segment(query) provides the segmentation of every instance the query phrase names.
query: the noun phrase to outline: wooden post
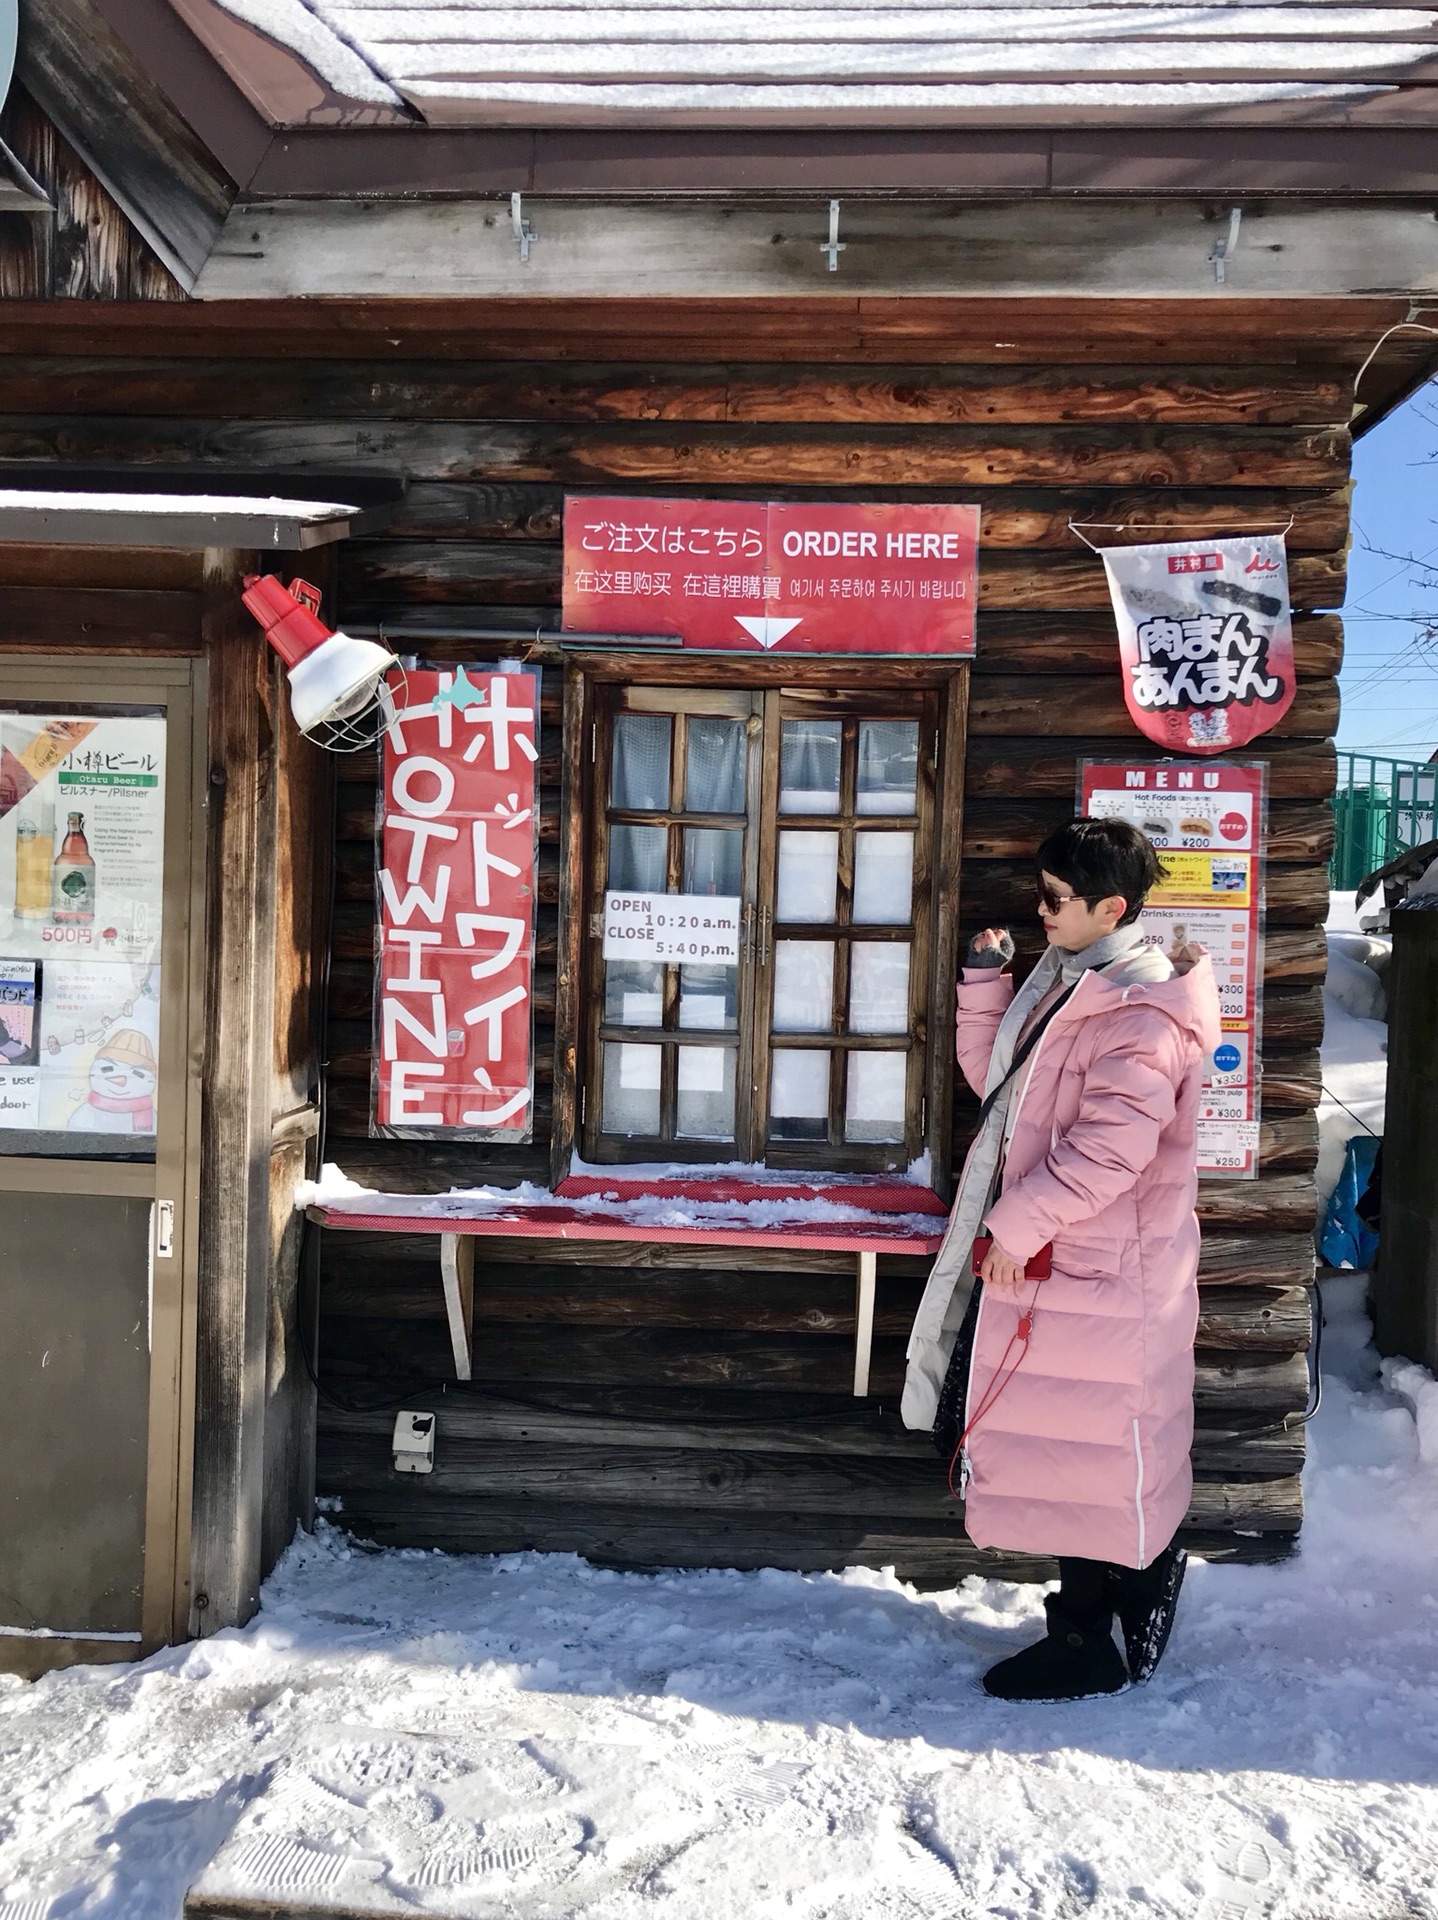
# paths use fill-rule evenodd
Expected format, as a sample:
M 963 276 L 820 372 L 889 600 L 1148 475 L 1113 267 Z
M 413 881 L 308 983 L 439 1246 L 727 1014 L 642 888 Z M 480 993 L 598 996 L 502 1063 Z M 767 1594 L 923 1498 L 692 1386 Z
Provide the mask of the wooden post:
M 1392 913 L 1393 954 L 1389 974 L 1389 1036 L 1385 1135 L 1383 1152 L 1380 1254 L 1373 1289 L 1375 1340 L 1381 1353 L 1404 1355 L 1433 1369 L 1438 1363 L 1438 1227 L 1432 1198 L 1438 1189 L 1438 913 L 1400 908 Z
M 271 1251 L 270 1180 L 274 973 L 274 742 L 267 707 L 271 676 L 268 646 L 238 599 L 245 556 L 216 550 L 206 554 L 206 634 L 210 676 L 208 896 L 196 1388 L 196 1419 L 190 1631 L 203 1635 L 247 1620 L 255 1609 L 261 1575 L 265 1412 Z
M 445 1305 L 452 1345 L 457 1379 L 463 1381 L 472 1379 L 471 1336 L 473 1300 L 474 1237 L 466 1234 L 446 1233 L 441 1236 L 441 1265 Z
M 856 1257 L 857 1267 L 854 1385 L 854 1397 L 864 1397 L 868 1395 L 876 1287 L 876 1253 L 860 1251 Z

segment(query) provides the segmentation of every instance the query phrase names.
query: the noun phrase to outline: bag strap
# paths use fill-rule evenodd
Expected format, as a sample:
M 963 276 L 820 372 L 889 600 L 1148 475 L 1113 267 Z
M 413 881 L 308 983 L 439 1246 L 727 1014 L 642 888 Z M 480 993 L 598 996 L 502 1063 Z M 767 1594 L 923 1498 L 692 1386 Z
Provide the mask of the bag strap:
M 1082 973 L 1046 1010 L 1025 1036 L 1016 1051 L 1009 1067 L 1000 1081 L 985 1097 L 981 1105 L 978 1122 L 979 1131 L 984 1126 L 999 1096 L 1033 1052 L 1048 1025 L 1073 995 L 1084 977 Z

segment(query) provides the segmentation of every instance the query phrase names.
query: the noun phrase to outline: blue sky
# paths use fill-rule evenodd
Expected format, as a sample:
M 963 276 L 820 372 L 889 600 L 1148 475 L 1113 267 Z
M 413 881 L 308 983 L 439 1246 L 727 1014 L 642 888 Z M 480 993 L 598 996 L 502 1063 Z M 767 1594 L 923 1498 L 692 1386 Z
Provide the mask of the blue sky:
M 1438 748 L 1438 382 L 1425 388 L 1357 443 L 1354 452 L 1353 534 L 1345 606 L 1345 662 L 1341 677 L 1342 713 L 1338 736 L 1339 750 L 1371 751 L 1424 761 Z M 1429 561 L 1429 570 L 1406 563 L 1408 555 Z M 1428 622 L 1435 628 L 1435 638 L 1424 638 Z

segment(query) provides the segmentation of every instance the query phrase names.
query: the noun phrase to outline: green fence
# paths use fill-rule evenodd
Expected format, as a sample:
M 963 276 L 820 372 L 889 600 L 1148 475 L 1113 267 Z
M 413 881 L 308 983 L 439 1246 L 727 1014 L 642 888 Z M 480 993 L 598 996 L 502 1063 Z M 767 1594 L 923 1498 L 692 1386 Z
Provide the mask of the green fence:
M 1336 835 L 1330 870 L 1332 888 L 1351 892 L 1370 873 L 1404 851 L 1438 837 L 1438 764 L 1403 761 L 1343 752 L 1338 753 L 1338 786 L 1334 801 Z

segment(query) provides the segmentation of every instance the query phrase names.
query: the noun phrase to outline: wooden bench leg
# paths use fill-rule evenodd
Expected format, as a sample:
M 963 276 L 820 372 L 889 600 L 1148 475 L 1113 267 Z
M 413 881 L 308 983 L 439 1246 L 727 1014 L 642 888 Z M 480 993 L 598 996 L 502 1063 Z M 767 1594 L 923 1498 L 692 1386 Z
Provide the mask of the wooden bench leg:
M 856 1397 L 868 1396 L 876 1285 L 876 1252 L 857 1253 L 856 1330 L 853 1392 Z
M 472 1379 L 471 1336 L 473 1300 L 474 1236 L 446 1233 L 441 1235 L 441 1265 L 445 1304 L 454 1357 L 456 1376 L 461 1382 Z

